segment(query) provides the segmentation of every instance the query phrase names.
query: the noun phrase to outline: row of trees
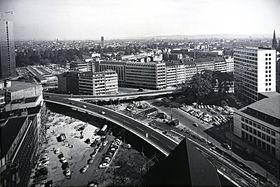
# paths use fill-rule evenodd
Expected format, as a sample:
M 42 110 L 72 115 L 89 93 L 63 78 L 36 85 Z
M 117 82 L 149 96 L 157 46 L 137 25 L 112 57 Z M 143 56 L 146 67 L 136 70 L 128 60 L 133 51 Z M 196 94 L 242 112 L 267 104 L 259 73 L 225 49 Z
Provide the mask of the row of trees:
M 67 61 L 71 61 L 79 59 L 82 59 L 82 55 L 88 52 L 87 50 L 83 49 L 65 49 L 53 50 L 49 48 L 49 49 L 44 50 L 40 51 L 29 49 L 19 52 L 17 52 L 16 57 L 16 65 L 19 67 L 29 65 L 41 64 L 45 64 L 52 63 L 65 65 Z

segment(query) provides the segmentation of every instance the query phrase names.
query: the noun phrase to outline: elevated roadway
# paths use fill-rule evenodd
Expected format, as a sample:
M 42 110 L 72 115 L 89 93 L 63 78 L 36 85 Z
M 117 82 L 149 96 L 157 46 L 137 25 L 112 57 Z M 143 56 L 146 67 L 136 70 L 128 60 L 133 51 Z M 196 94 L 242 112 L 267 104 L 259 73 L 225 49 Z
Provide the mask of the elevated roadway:
M 101 101 L 120 100 L 134 99 L 141 98 L 145 98 L 153 96 L 162 96 L 174 93 L 179 91 L 173 89 L 170 89 L 166 90 L 161 90 L 137 92 L 120 94 L 110 95 L 100 95 L 96 96 L 88 95 L 78 95 L 60 94 L 52 93 L 48 92 L 44 92 L 44 95 L 47 99 L 48 95 L 49 97 L 53 96 L 63 98 L 68 98 L 74 100 L 80 101 L 82 100 L 86 101 L 90 100 L 95 101 Z
M 130 117 L 120 113 L 118 113 L 110 109 L 100 106 L 76 100 L 72 100 L 65 98 L 53 96 L 49 96 L 43 99 L 47 102 L 70 107 L 76 110 L 83 112 L 111 121 L 133 133 L 147 142 L 156 148 L 164 154 L 167 155 L 177 146 L 177 142 L 168 137 L 163 134 L 156 131 L 147 125 L 140 122 Z
M 52 95 L 44 95 L 44 100 L 47 102 L 56 104 L 68 107 L 81 112 L 87 113 L 94 116 L 108 120 L 133 133 L 154 147 L 167 156 L 179 143 L 158 131 L 143 123 L 130 117 L 120 113 L 118 113 L 111 109 L 100 106 L 77 100 L 72 100 L 72 98 L 65 98 L 60 96 Z M 224 167 L 229 169 L 229 171 L 233 172 L 235 177 L 241 180 L 246 181 L 246 185 L 240 184 L 235 186 L 254 186 L 258 183 L 256 178 L 236 165 L 234 165 L 219 155 L 211 151 L 194 141 L 188 138 L 192 142 L 199 148 L 216 160 L 223 163 Z M 218 170 L 219 173 L 226 175 L 224 171 Z M 227 175 L 229 179 L 233 177 L 232 176 Z

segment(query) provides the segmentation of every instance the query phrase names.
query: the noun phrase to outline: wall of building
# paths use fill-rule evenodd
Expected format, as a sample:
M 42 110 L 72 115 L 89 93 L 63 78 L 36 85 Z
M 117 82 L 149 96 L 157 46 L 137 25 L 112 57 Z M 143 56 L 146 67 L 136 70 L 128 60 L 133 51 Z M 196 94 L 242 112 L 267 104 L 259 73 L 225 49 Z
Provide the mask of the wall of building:
M 125 71 L 125 85 L 133 87 L 138 87 L 150 89 L 162 89 L 166 87 L 166 75 L 165 77 L 166 72 L 166 68 L 165 63 L 155 62 L 149 62 L 145 63 L 137 62 L 129 62 L 126 64 Z
M 185 67 L 186 66 L 178 64 L 180 65 L 167 65 L 166 68 L 166 85 L 167 87 L 174 86 L 178 86 L 184 84 L 186 80 L 185 69 Z
M 113 71 L 104 71 L 102 72 L 85 72 L 80 74 L 79 77 L 79 93 L 83 95 L 97 95 L 114 94 L 118 93 L 118 75 Z
M 244 141 L 249 143 L 261 151 L 279 160 L 280 160 L 280 132 L 279 128 L 260 120 L 241 112 L 236 112 L 234 115 L 234 124 L 233 133 Z

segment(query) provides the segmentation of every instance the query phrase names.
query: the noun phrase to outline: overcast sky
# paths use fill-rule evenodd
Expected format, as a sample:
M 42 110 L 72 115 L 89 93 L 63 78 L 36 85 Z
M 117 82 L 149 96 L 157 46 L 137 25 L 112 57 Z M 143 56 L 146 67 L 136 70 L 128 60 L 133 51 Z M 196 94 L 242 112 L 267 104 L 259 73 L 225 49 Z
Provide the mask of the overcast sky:
M 166 35 L 190 35 L 223 34 L 272 34 L 274 28 L 280 34 L 280 0 L 0 0 L 0 11 L 12 10 L 14 13 L 15 38 L 18 39 L 90 39 L 98 39 L 103 35 L 106 39 L 127 38 Z

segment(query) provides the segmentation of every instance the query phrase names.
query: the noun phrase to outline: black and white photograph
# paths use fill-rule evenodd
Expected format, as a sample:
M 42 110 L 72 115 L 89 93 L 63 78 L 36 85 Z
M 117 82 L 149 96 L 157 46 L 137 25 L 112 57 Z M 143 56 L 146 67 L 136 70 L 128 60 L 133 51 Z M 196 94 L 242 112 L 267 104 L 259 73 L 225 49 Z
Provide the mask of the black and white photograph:
M 280 0 L 0 0 L 0 187 L 173 187 L 280 187 Z

